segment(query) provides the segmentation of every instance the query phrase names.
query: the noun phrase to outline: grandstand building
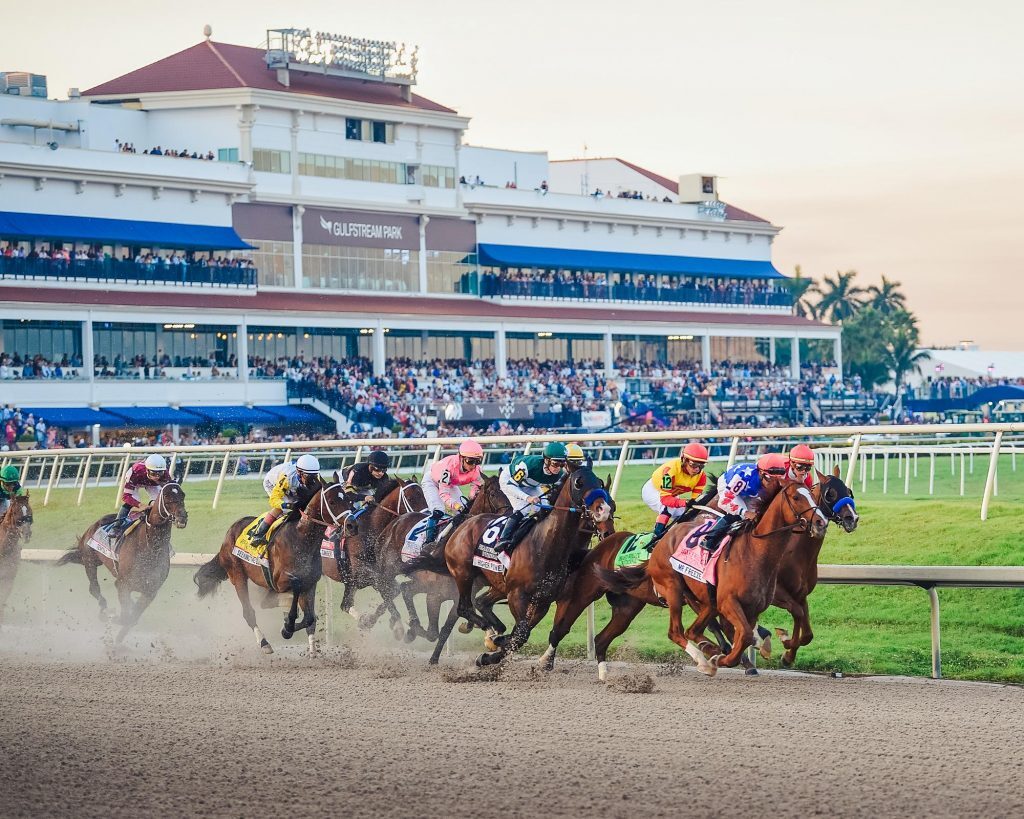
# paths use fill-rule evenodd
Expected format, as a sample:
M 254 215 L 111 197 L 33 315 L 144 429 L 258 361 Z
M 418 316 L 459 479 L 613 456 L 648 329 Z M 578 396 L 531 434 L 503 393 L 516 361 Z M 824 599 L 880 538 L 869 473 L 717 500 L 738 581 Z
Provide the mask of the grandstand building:
M 500 374 L 512 359 L 597 360 L 612 378 L 615 359 L 711 362 L 726 359 L 775 358 L 775 340 L 788 338 L 790 372 L 800 375 L 800 340 L 830 339 L 841 363 L 839 329 L 795 316 L 770 257 L 777 226 L 718 199 L 717 178 L 699 174 L 672 180 L 617 158 L 551 162 L 546 155 L 465 145 L 468 117 L 414 92 L 417 55 L 401 46 L 287 29 L 269 32 L 265 49 L 204 41 L 61 101 L 20 94 L 0 95 L 0 315 L 4 352 L 70 362 L 57 378 L 33 379 L 30 372 L 7 368 L 1 402 L 48 409 L 55 419 L 98 407 L 127 419 L 189 422 L 188 413 L 213 419 L 263 412 L 288 417 L 284 379 L 258 377 L 250 362 L 291 358 L 366 356 L 381 375 L 389 359 L 493 359 Z

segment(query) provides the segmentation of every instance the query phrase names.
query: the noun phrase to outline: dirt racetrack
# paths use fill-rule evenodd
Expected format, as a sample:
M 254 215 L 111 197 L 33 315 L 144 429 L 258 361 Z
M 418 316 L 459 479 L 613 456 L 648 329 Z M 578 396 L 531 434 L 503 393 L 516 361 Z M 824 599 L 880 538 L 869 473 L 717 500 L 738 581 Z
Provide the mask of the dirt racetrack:
M 309 661 L 292 645 L 265 659 L 250 646 L 204 658 L 182 657 L 156 639 L 118 652 L 65 648 L 47 659 L 21 648 L 0 648 L 0 764 L 4 779 L 0 800 L 1 816 L 643 816 L 826 815 L 830 816 L 1024 816 L 1024 688 L 879 678 L 845 679 L 778 673 L 754 679 L 726 671 L 709 680 L 688 669 L 612 665 L 613 685 L 599 684 L 591 664 L 570 661 L 548 676 L 526 659 L 513 662 L 497 680 L 481 681 L 466 657 L 429 671 L 420 655 L 336 650 Z M 623 693 L 623 679 L 636 689 L 654 682 L 653 693 Z

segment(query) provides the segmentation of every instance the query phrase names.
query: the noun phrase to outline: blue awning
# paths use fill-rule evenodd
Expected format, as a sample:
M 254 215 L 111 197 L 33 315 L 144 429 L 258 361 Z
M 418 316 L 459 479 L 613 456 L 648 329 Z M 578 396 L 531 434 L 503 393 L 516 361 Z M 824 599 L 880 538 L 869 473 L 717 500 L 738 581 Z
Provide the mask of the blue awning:
M 759 261 L 631 253 L 489 244 L 480 244 L 478 250 L 479 265 L 509 268 L 536 268 L 628 273 L 678 274 L 701 276 L 755 279 L 783 278 L 770 261 Z
M 224 424 L 238 423 L 250 425 L 255 424 L 272 425 L 278 422 L 277 417 L 268 413 L 241 405 L 232 405 L 230 406 L 190 406 L 182 407 L 185 411 L 199 416 L 207 421 Z
M 317 425 L 334 424 L 331 419 L 314 409 L 304 405 L 295 405 L 267 406 L 261 405 L 254 408 L 262 412 L 276 416 L 283 422 L 287 424 L 306 424 Z
M 151 426 L 164 426 L 174 424 L 191 427 L 203 422 L 204 419 L 192 413 L 165 406 L 149 406 L 145 407 L 106 407 L 106 412 L 124 419 L 127 425 Z
M 81 216 L 38 214 L 0 211 L 0 237 L 7 239 L 39 239 L 96 243 L 118 243 L 136 246 L 174 249 L 241 250 L 252 248 L 230 227 L 113 219 Z
M 94 424 L 98 424 L 102 427 L 113 428 L 123 427 L 125 423 L 123 419 L 102 410 L 96 410 L 86 407 L 21 407 L 21 413 L 26 419 L 31 413 L 37 421 L 42 418 L 46 424 L 65 429 L 85 429 L 90 427 Z

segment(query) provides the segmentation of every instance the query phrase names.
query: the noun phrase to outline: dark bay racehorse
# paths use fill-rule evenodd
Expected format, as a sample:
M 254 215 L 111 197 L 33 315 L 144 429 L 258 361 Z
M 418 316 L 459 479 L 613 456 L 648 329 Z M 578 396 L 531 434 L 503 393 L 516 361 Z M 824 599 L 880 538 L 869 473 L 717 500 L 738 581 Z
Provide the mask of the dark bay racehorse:
M 648 563 L 639 567 L 611 572 L 597 565 L 594 570 L 608 590 L 622 594 L 649 581 L 669 607 L 669 638 L 691 656 L 702 673 L 713 676 L 719 666 L 732 667 L 739 663 L 741 656 L 754 642 L 753 631 L 758 618 L 773 600 L 779 568 L 787 550 L 805 532 L 820 538 L 827 527 L 828 519 L 819 507 L 818 499 L 802 484 L 788 484 L 777 493 L 753 529 L 736 533 L 717 565 L 717 585 L 710 588 L 703 582 L 686 577 L 673 569 L 669 561 L 678 544 L 699 522 L 675 525 L 657 544 Z M 733 643 L 728 654 L 714 656 L 710 663 L 700 649 L 704 630 L 717 614 L 724 620 Z M 686 604 L 698 612 L 696 621 L 684 632 L 681 612 Z
M 17 496 L 12 498 L 8 509 L 0 522 L 0 623 L 2 623 L 7 600 L 11 592 L 20 563 L 22 543 L 31 541 L 33 517 L 28 494 Z
M 316 587 L 322 573 L 320 547 L 326 527 L 339 516 L 344 503 L 341 485 L 322 486 L 299 513 L 298 519 L 289 518 L 275 530 L 267 551 L 270 579 L 269 584 L 262 566 L 254 565 L 234 555 L 232 550 L 239 535 L 256 518 L 252 516 L 241 517 L 227 531 L 218 553 L 198 570 L 194 577 L 200 599 L 209 596 L 223 580 L 230 580 L 241 604 L 244 619 L 253 632 L 262 651 L 267 654 L 273 653 L 273 649 L 258 626 L 249 595 L 249 582 L 272 591 L 292 593 L 292 601 L 281 632 L 283 639 L 290 639 L 298 629 L 306 628 L 310 656 L 315 656 L 318 651 L 315 638 L 315 605 Z M 303 612 L 303 620 L 296 623 L 300 604 Z
M 168 576 L 170 567 L 171 537 L 172 527 L 183 528 L 187 525 L 188 515 L 185 505 L 185 494 L 178 482 L 168 482 L 160 487 L 150 506 L 141 512 L 142 523 L 122 537 L 117 563 L 89 546 L 89 540 L 98 529 L 113 522 L 115 518 L 114 514 L 107 515 L 92 524 L 78 540 L 76 546 L 59 558 L 56 565 L 78 563 L 83 565 L 89 581 L 89 591 L 99 604 L 101 617 L 106 617 L 107 602 L 99 586 L 97 571 L 99 565 L 105 565 L 114 577 L 119 599 L 121 629 L 116 639 L 120 643 L 153 600 Z M 133 600 L 132 593 L 138 593 L 138 600 Z
M 512 553 L 510 566 L 505 573 L 486 571 L 473 566 L 472 561 L 476 546 L 485 530 L 495 522 L 497 515 L 479 515 L 471 518 L 452 535 L 445 547 L 445 562 L 456 583 L 459 594 L 458 606 L 452 610 L 441 632 L 435 652 L 436 657 L 458 618 L 463 617 L 483 630 L 494 626 L 474 609 L 472 594 L 475 580 L 480 576 L 496 592 L 506 597 L 516 624 L 509 635 L 496 638 L 497 651 L 481 655 L 477 665 L 495 664 L 524 645 L 533 629 L 559 594 L 569 570 L 570 560 L 577 546 L 577 533 L 584 521 L 600 527 L 609 525 L 613 508 L 602 481 L 587 467 L 581 467 L 565 479 L 550 513 L 532 527 Z

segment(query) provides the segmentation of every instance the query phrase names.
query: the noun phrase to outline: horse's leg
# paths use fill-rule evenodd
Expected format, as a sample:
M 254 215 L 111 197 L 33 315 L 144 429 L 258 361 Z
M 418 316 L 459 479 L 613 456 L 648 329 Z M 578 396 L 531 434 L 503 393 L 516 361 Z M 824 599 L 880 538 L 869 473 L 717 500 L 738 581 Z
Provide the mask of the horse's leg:
M 398 584 L 395 577 L 387 578 L 378 575 L 374 580 L 374 587 L 382 597 L 384 610 L 389 614 L 389 625 L 396 640 L 404 640 L 405 632 L 400 613 L 394 603 L 399 594 Z
M 281 634 L 284 639 L 291 639 L 296 629 L 296 622 L 298 615 L 298 601 L 301 593 L 298 588 L 293 587 L 291 604 L 289 609 L 284 618 L 284 624 Z
M 116 643 L 121 643 L 129 631 L 138 621 L 142 614 L 155 598 L 155 595 L 140 593 L 137 601 L 132 602 L 129 596 L 130 614 L 126 615 L 122 604 L 122 626 L 116 638 Z
M 11 593 L 20 562 L 20 555 L 16 549 L 14 553 L 0 558 L 0 624 L 2 624 L 7 601 Z
M 447 642 L 454 627 L 460 616 L 457 605 L 453 605 L 450 610 L 447 618 L 440 630 L 435 647 L 429 660 L 429 664 L 434 665 L 438 663 L 441 652 Z
M 409 615 L 408 626 L 405 636 L 405 642 L 411 642 L 419 636 L 429 639 L 428 634 L 423 628 L 418 617 L 414 599 L 416 592 L 413 581 L 398 584 L 403 601 Z
M 551 600 L 540 603 L 528 597 L 527 592 L 517 590 L 514 594 L 509 596 L 509 605 L 516 622 L 510 634 L 504 639 L 497 643 L 498 649 L 494 652 L 482 654 L 477 661 L 477 666 L 485 666 L 500 663 L 503 659 L 519 650 L 528 640 L 533 628 L 543 618 L 550 606 Z
M 697 617 L 684 633 L 689 643 L 695 646 L 705 656 L 714 656 L 719 653 L 714 646 L 704 635 L 704 630 L 711 627 L 712 623 L 720 627 L 716 620 L 717 610 L 710 600 L 703 602 L 695 598 L 693 600 L 698 606 L 696 611 Z
M 301 625 L 305 627 L 308 640 L 308 657 L 315 657 L 319 654 L 315 636 L 316 630 L 316 615 L 315 611 L 316 589 L 316 585 L 305 590 L 301 596 L 301 604 L 303 612 L 303 620 Z
M 598 667 L 599 681 L 605 681 L 607 677 L 607 668 L 606 657 L 607 651 L 612 641 L 623 633 L 639 613 L 647 605 L 644 601 L 626 594 L 609 595 L 607 595 L 612 606 L 613 615 L 609 622 L 595 637 L 595 650 Z
M 266 654 L 273 654 L 273 649 L 258 626 L 254 609 L 250 599 L 248 578 L 244 570 L 232 563 L 227 569 L 228 576 L 242 607 L 242 613 L 246 623 L 253 632 L 256 638 L 261 651 Z
M 731 649 L 731 644 L 726 637 L 721 626 L 716 618 L 712 618 L 706 627 L 711 631 L 719 645 L 722 654 L 727 654 Z
M 487 588 L 475 598 L 474 606 L 488 625 L 485 635 L 484 644 L 486 649 L 490 651 L 496 650 L 508 638 L 506 624 L 495 614 L 494 605 L 504 597 L 504 593 L 493 588 Z
M 128 584 L 126 576 L 122 573 L 117 578 L 115 585 L 118 595 L 120 611 L 119 623 L 123 625 L 130 622 L 135 622 L 131 618 L 134 605 L 131 595 L 132 591 Z
M 98 561 L 94 560 L 79 547 L 79 550 L 83 552 L 83 558 L 82 562 L 89 582 L 89 592 L 98 602 L 100 610 L 100 616 L 101 620 L 107 620 L 107 601 L 102 593 L 97 574 Z M 93 549 L 86 547 L 90 553 Z
M 799 647 L 808 644 L 813 638 L 809 618 L 809 613 L 806 601 L 793 598 L 790 610 L 793 617 L 794 624 L 792 637 L 788 640 L 783 641 L 786 650 L 781 658 L 781 664 L 785 667 L 792 667 Z
M 487 630 L 488 622 L 474 609 L 472 594 L 473 577 L 471 571 L 460 565 L 455 575 L 454 575 L 459 594 L 457 608 L 458 615 L 482 630 Z
M 441 606 L 448 599 L 446 595 L 439 592 L 431 586 L 435 585 L 433 582 L 429 584 L 425 601 L 426 605 L 428 629 L 424 635 L 425 639 L 432 642 L 437 640 L 439 635 Z
M 654 579 L 657 586 L 664 589 L 664 594 L 669 610 L 669 627 L 668 636 L 671 641 L 683 649 L 696 663 L 699 671 L 709 676 L 714 676 L 717 670 L 705 657 L 694 642 L 690 642 L 687 638 L 682 625 L 682 615 L 685 598 L 679 584 L 685 581 L 672 577 L 666 583 L 661 583 Z
M 725 655 L 717 657 L 717 666 L 722 667 L 735 667 L 744 651 L 753 643 L 753 627 L 740 601 L 734 595 L 725 595 L 725 600 L 720 596 L 718 602 L 719 611 L 732 625 L 734 630 L 732 651 Z
M 569 594 L 556 601 L 556 611 L 552 627 L 548 639 L 548 648 L 542 656 L 544 670 L 553 670 L 558 646 L 560 642 L 569 632 L 576 621 L 587 607 L 602 595 L 597 576 L 592 572 L 577 574 L 576 582 L 569 587 Z
M 340 606 L 342 612 L 346 613 L 353 617 L 358 622 L 361 616 L 354 606 L 354 597 L 357 590 L 356 585 L 354 581 L 343 581 L 344 590 Z

